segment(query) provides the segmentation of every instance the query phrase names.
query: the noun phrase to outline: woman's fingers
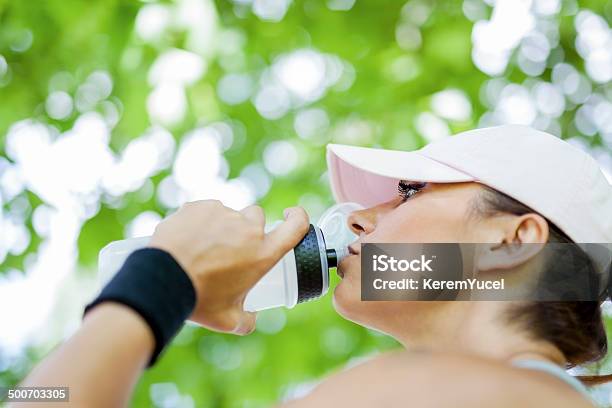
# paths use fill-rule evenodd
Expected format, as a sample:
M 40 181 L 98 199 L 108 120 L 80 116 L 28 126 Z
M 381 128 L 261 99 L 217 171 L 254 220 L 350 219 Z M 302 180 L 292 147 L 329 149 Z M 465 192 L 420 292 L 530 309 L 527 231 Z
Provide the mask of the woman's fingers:
M 239 317 L 238 323 L 236 327 L 233 332 L 234 334 L 241 335 L 246 335 L 252 333 L 255 329 L 257 313 L 242 311 Z
M 281 223 L 273 230 L 266 234 L 264 241 L 264 245 L 271 259 L 275 264 L 281 257 L 292 249 L 301 241 L 308 231 L 309 227 L 309 217 L 303 208 L 299 207 L 290 207 L 285 210 L 285 221 Z
M 265 224 L 265 216 L 262 207 L 256 205 L 253 205 L 246 207 L 240 211 L 248 220 L 254 223 L 254 224 L 263 228 Z

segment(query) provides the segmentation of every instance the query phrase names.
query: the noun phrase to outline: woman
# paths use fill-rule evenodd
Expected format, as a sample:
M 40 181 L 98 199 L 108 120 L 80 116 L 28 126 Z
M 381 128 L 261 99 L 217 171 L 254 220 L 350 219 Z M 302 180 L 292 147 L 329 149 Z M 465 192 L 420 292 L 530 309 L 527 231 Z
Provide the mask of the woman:
M 360 238 L 350 246 L 352 255 L 343 260 L 337 269 L 342 280 L 333 293 L 335 308 L 346 318 L 394 336 L 407 350 L 386 354 L 330 377 L 304 398 L 288 403 L 293 406 L 527 407 L 592 407 L 583 385 L 565 373 L 563 368 L 602 358 L 606 352 L 606 341 L 598 302 L 549 303 L 505 302 L 362 302 L 360 295 L 360 243 L 425 242 L 486 243 L 491 254 L 512 244 L 523 263 L 533 258 L 532 243 L 563 241 L 611 243 L 612 237 L 612 189 L 592 158 L 553 136 L 526 127 L 508 126 L 467 132 L 430 145 L 414 153 L 330 145 L 328 162 L 334 198 L 359 202 L 368 208 L 350 214 L 349 225 Z M 118 274 L 89 307 L 82 327 L 71 339 L 50 356 L 26 379 L 24 385 L 69 385 L 71 400 L 78 406 L 113 406 L 127 403 L 132 387 L 145 365 L 152 364 L 186 318 L 218 331 L 246 334 L 254 328 L 254 316 L 241 310 L 247 290 L 305 235 L 309 223 L 303 209 L 295 208 L 286 211 L 286 221 L 271 233 L 263 234 L 264 220 L 262 209 L 253 205 L 237 213 L 211 200 L 187 205 L 159 225 L 147 249 L 132 255 Z M 602 294 L 606 294 L 609 253 L 576 253 L 590 260 L 588 273 L 597 278 Z M 493 262 L 488 268 L 508 269 Z
M 563 369 L 599 360 L 606 356 L 607 344 L 599 302 L 361 302 L 360 244 L 397 242 L 418 243 L 452 242 L 502 245 L 553 242 L 612 242 L 612 189 L 594 160 L 566 143 L 550 135 L 523 126 L 506 126 L 467 132 L 431 145 L 417 152 L 397 152 L 333 145 L 329 147 L 328 164 L 334 194 L 338 201 L 355 201 L 370 207 L 353 213 L 349 219 L 350 228 L 361 237 L 350 248 L 353 255 L 342 261 L 338 270 L 342 280 L 334 291 L 334 304 L 339 313 L 356 323 L 379 330 L 396 338 L 410 353 L 401 353 L 365 364 L 326 382 L 304 401 L 304 405 L 329 401 L 342 388 L 356 378 L 394 367 L 401 374 L 389 384 L 380 385 L 379 394 L 355 386 L 352 397 L 361 403 L 396 400 L 399 391 L 409 387 L 413 406 L 453 406 L 453 402 L 462 406 L 491 406 L 494 400 L 501 406 L 589 406 L 586 388 Z M 593 274 L 607 284 L 610 255 L 604 254 L 575 254 L 591 256 Z M 582 379 L 591 383 L 607 381 L 611 376 Z M 583 253 L 581 247 L 577 245 L 571 249 Z M 419 386 L 406 385 L 414 380 Z

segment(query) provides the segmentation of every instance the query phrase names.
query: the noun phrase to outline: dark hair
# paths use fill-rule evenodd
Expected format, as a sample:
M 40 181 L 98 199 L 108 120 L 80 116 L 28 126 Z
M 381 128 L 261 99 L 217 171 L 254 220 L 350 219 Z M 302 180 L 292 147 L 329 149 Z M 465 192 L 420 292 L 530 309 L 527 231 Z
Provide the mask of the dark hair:
M 507 312 L 508 322 L 517 323 L 535 338 L 549 342 L 556 346 L 563 354 L 568 363 L 568 368 L 578 365 L 596 362 L 606 357 L 608 345 L 606 334 L 602 318 L 600 303 L 596 301 L 576 301 L 552 302 L 530 302 L 514 307 Z M 519 215 L 537 212 L 509 196 L 487 186 L 483 185 L 484 189 L 475 203 L 473 209 L 478 214 L 488 216 L 504 213 Z M 549 242 L 570 243 L 574 242 L 565 233 L 554 224 L 547 220 L 549 228 Z M 597 376 L 577 376 L 583 383 L 590 386 L 612 381 L 612 374 Z M 573 250 L 582 252 L 578 245 L 572 245 Z M 587 256 L 583 253 L 576 256 Z

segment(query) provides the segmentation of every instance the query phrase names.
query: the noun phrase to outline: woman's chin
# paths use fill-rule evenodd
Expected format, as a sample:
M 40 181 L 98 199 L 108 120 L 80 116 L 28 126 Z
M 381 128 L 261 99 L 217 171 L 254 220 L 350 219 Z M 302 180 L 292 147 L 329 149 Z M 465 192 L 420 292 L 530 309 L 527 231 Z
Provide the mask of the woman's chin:
M 358 320 L 360 306 L 363 306 L 363 302 L 361 302 L 359 291 L 355 291 L 354 289 L 347 280 L 343 280 L 334 288 L 333 299 L 333 304 L 336 311 L 345 318 L 353 321 L 357 318 Z

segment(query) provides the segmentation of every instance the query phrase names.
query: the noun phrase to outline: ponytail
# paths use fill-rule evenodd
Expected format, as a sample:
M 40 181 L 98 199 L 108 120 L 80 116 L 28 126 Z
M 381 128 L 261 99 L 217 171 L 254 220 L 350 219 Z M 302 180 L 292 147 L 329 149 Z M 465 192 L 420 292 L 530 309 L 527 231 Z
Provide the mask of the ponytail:
M 512 308 L 507 314 L 508 322 L 517 323 L 538 339 L 546 341 L 556 346 L 563 354 L 568 363 L 568 368 L 600 361 L 607 355 L 608 343 L 601 310 L 601 302 L 595 301 L 566 301 L 562 302 L 533 302 Z M 520 215 L 537 212 L 509 196 L 484 185 L 484 191 L 480 200 L 473 205 L 478 215 L 490 216 L 501 213 Z M 612 382 L 612 374 L 575 376 L 585 385 L 589 387 Z M 574 243 L 571 239 L 552 222 L 548 221 L 550 233 L 549 242 Z M 608 265 L 607 290 L 602 290 L 604 299 L 612 298 L 612 265 Z M 573 246 L 577 256 L 586 256 L 577 244 Z M 592 277 L 598 276 L 592 264 L 588 272 Z M 555 274 L 555 266 L 551 264 L 550 273 Z
M 603 375 L 590 375 L 578 376 L 574 377 L 582 382 L 585 386 L 590 387 L 605 384 L 612 381 L 612 374 L 607 374 Z M 607 288 L 606 295 L 604 300 L 612 300 L 612 262 L 608 268 L 608 274 Z
M 605 384 L 612 381 L 612 374 L 606 374 L 604 375 L 593 375 L 579 376 L 575 376 L 575 378 L 582 382 L 585 386 L 590 387 Z

